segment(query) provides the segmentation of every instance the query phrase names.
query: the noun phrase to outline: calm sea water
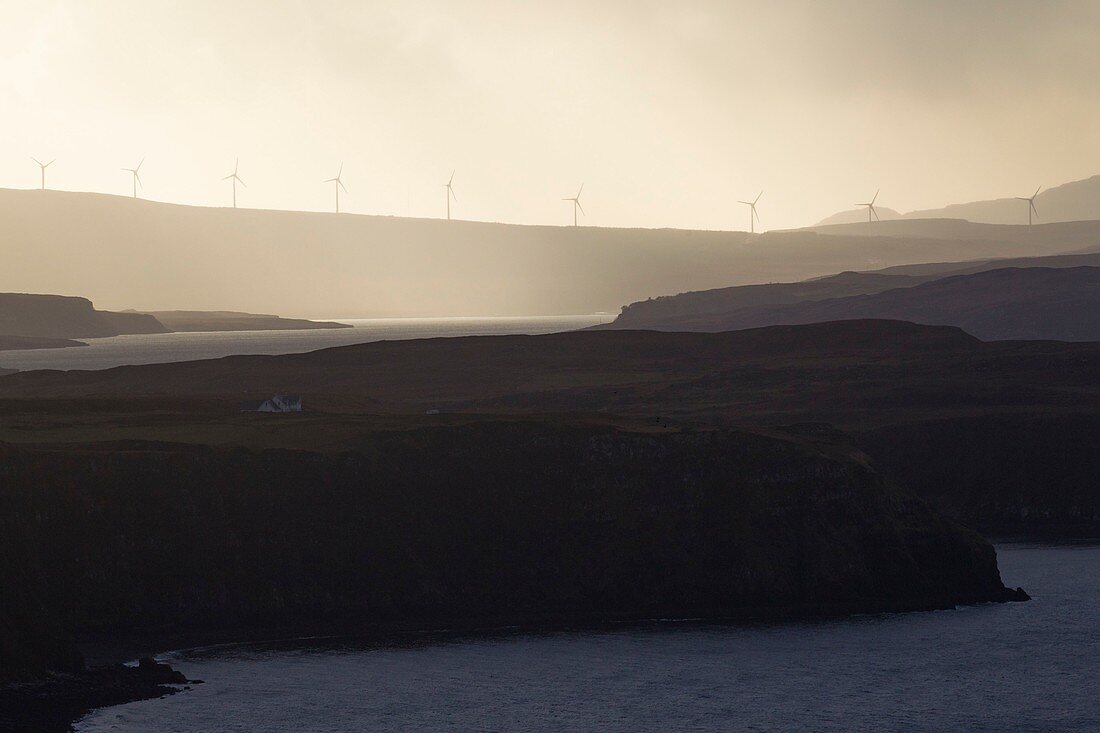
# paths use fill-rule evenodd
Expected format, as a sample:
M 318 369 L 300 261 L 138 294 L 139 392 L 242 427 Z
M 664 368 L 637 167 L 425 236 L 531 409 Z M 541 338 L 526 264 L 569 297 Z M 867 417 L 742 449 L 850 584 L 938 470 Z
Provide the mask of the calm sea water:
M 948 611 L 858 617 L 841 621 L 737 627 L 666 624 L 604 632 L 502 635 L 460 638 L 428 636 L 404 645 L 374 646 L 344 641 L 222 647 L 168 655 L 184 673 L 207 683 L 162 700 L 140 702 L 95 712 L 77 727 L 81 732 L 350 731 L 630 731 L 1100 731 L 1100 545 L 1048 546 L 1002 545 L 998 548 L 1005 582 L 1024 586 L 1035 598 L 1029 603 L 977 606 Z
M 212 332 L 133 335 L 83 340 L 88 346 L 57 349 L 42 349 L 0 352 L 0 367 L 23 370 L 42 369 L 103 369 L 124 365 L 158 363 L 214 358 L 240 354 L 287 354 L 374 341 L 474 335 L 536 334 L 573 330 L 614 320 L 612 315 L 478 318 L 340 319 L 354 328 L 281 331 Z

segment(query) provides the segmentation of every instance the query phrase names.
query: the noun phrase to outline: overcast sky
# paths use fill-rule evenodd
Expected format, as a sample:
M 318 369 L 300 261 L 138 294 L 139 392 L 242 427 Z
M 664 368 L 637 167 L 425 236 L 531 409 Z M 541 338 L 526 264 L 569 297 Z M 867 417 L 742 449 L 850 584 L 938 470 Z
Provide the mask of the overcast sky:
M 346 211 L 437 217 L 444 212 L 443 184 L 454 168 L 457 217 L 520 223 L 566 224 L 572 215 L 566 201 L 584 181 L 585 223 L 606 226 L 748 228 L 745 213 L 735 202 L 765 191 L 759 207 L 765 229 L 806 225 L 882 190 L 880 204 L 905 211 L 972 199 L 1017 195 L 1100 172 L 1100 1 L 1030 2 L 1019 0 L 831 2 L 408 2 L 75 0 L 54 2 L 0 1 L 0 187 L 36 187 L 39 173 L 30 156 L 58 160 L 48 172 L 50 187 L 127 194 L 131 184 L 123 170 L 145 157 L 143 195 L 156 200 L 227 206 L 231 195 L 224 177 L 240 156 L 241 206 L 314 210 L 332 208 L 332 189 L 321 183 L 344 164 Z

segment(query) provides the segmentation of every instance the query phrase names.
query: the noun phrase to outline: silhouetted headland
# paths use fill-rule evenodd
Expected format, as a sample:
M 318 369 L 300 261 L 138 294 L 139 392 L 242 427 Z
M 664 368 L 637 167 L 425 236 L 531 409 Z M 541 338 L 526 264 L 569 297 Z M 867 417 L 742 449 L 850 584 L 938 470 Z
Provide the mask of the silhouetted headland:
M 476 337 L 375 343 L 286 356 L 241 357 L 83 372 L 27 372 L 0 377 L 0 447 L 4 500 L 3 628 L 11 674 L 40 676 L 71 655 L 72 642 L 143 637 L 152 646 L 179 638 L 245 638 L 271 630 L 376 632 L 421 626 L 550 625 L 662 617 L 783 618 L 1026 598 L 1001 584 L 992 547 L 964 524 L 1026 522 L 1028 516 L 1055 519 L 1055 497 L 1079 491 L 1075 512 L 1097 512 L 1093 488 L 1063 481 L 1094 456 L 1097 345 L 1044 342 L 984 343 L 954 328 L 883 321 L 854 321 L 725 333 L 580 332 L 534 337 Z M 284 392 L 302 393 L 304 413 L 240 413 L 239 401 Z M 1000 427 L 1001 455 L 961 450 L 992 422 Z M 1046 474 L 1035 454 L 1053 437 L 1062 441 L 1059 473 Z M 944 481 L 943 461 L 917 465 L 933 445 L 947 451 L 962 481 Z M 999 494 L 999 475 L 1016 476 L 1012 496 Z M 30 548 L 50 547 L 48 562 Z
M 348 324 L 334 322 L 284 318 L 273 315 L 218 311 L 170 311 L 147 313 L 132 311 L 113 312 L 97 310 L 87 298 L 53 295 L 13 293 L 0 293 L 0 349 L 60 348 L 85 345 L 74 339 L 194 331 L 235 331 L 351 328 Z
M 351 325 L 338 322 L 288 318 L 267 314 L 260 314 L 226 311 L 151 311 L 147 313 L 173 332 L 230 331 L 321 329 L 351 328 Z

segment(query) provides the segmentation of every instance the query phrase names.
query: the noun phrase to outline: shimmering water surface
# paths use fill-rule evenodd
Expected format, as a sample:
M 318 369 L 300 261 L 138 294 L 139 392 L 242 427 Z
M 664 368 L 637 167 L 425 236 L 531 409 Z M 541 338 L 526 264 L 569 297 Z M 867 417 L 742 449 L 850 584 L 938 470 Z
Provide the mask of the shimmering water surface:
M 171 697 L 101 710 L 81 721 L 78 731 L 182 732 L 247 731 L 827 731 L 1100 731 L 1100 545 L 999 546 L 1002 574 L 1008 584 L 1024 586 L 1035 597 L 1032 602 L 971 607 L 950 611 L 866 616 L 840 621 L 735 627 L 662 624 L 609 631 L 452 637 L 430 634 L 404 644 L 372 645 L 351 641 L 232 646 L 167 655 L 184 673 L 207 683 Z
M 124 365 L 158 363 L 214 358 L 238 354 L 286 354 L 373 341 L 473 335 L 540 334 L 578 329 L 613 320 L 613 315 L 478 318 L 340 319 L 354 328 L 280 331 L 211 332 L 133 335 L 81 340 L 88 346 L 53 349 L 0 351 L 0 367 L 21 370 L 44 369 L 103 369 Z

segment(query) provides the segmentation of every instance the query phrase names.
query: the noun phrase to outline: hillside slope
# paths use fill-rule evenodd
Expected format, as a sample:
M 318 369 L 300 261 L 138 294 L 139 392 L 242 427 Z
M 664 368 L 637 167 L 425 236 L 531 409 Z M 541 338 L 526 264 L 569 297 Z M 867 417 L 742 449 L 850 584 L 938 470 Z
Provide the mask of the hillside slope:
M 928 237 L 825 236 L 808 231 L 782 232 L 753 236 L 740 232 L 553 227 L 279 211 L 187 207 L 98 194 L 0 190 L 0 221 L 4 222 L 5 267 L 0 269 L 0 290 L 82 293 L 104 308 L 159 310 L 212 309 L 272 313 L 296 317 L 529 315 L 617 312 L 623 304 L 654 295 L 741 284 L 796 280 L 839 272 L 922 262 L 1056 253 L 1072 249 L 1057 235 L 1021 241 L 1008 239 L 951 241 Z
M 869 272 L 849 272 L 800 282 L 731 287 L 652 298 L 627 305 L 613 322 L 592 327 L 592 330 L 643 329 L 668 330 L 720 330 L 786 323 L 781 316 L 781 310 L 747 310 L 808 301 L 820 301 L 872 294 L 896 288 L 906 288 L 949 276 L 972 274 L 1007 268 L 1065 268 L 1100 267 L 1100 253 L 916 264 L 897 266 Z M 841 310 L 833 317 L 822 317 L 815 320 L 835 320 L 847 317 Z M 865 317 L 897 317 L 884 314 Z
M 815 294 L 843 291 L 829 280 L 801 284 L 798 301 L 777 299 L 785 292 L 776 288 L 770 291 L 777 296 L 772 302 L 752 301 L 741 288 L 732 293 L 692 294 L 670 299 L 655 309 L 642 304 L 626 309 L 620 318 L 603 328 L 637 328 L 684 331 L 720 331 L 856 319 L 893 319 L 931 325 L 955 325 L 984 340 L 1025 339 L 1052 339 L 1074 341 L 1100 341 L 1100 267 L 1037 268 L 1033 267 L 989 270 L 928 280 L 929 276 L 854 276 L 855 287 L 862 287 L 866 292 L 849 296 L 817 298 Z M 895 281 L 901 287 L 887 288 L 882 284 Z M 815 291 L 808 288 L 816 283 L 824 285 Z
M 847 439 L 819 425 L 826 422 L 852 436 L 905 487 L 919 490 L 944 509 L 976 526 L 1002 531 L 1100 531 L 1099 453 L 1094 449 L 1100 436 L 1100 344 L 1041 341 L 983 342 L 955 328 L 886 321 L 848 321 L 717 333 L 579 332 L 532 337 L 478 337 L 373 343 L 287 356 L 253 356 L 83 372 L 26 372 L 0 377 L 0 442 L 59 445 L 140 440 L 340 452 L 370 448 L 370 430 L 472 425 L 493 415 L 558 423 L 584 419 L 658 432 L 744 426 L 790 430 L 829 442 Z M 294 417 L 239 414 L 239 401 L 281 392 L 301 393 L 306 411 Z

